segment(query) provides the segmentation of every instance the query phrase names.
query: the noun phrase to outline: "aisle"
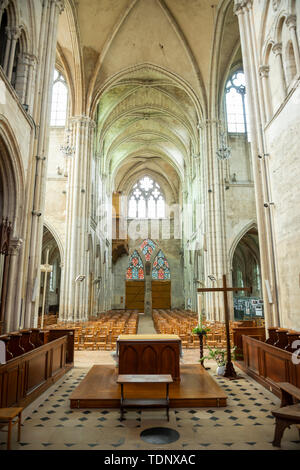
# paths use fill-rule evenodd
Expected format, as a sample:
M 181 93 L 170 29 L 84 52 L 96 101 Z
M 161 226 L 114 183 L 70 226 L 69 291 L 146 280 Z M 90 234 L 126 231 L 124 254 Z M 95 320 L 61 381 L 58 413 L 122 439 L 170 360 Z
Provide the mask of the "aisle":
M 156 330 L 155 330 L 153 321 L 152 317 L 149 316 L 144 314 L 140 314 L 139 316 L 139 320 L 137 334 L 157 334 Z

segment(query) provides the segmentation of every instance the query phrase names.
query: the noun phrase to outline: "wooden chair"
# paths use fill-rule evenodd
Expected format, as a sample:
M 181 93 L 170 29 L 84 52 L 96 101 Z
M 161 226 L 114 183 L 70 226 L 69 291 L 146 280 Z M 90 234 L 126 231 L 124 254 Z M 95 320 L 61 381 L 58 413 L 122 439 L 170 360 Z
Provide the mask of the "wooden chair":
M 18 424 L 18 441 L 20 441 L 21 435 L 21 414 L 23 410 L 24 409 L 20 407 L 18 408 L 9 407 L 11 408 L 0 408 L 0 425 L 1 427 L 3 423 L 8 425 L 8 431 L 7 429 L 8 434 L 7 443 L 7 450 L 10 450 L 11 436 L 12 427 L 16 424 Z M 16 418 L 19 418 L 15 421 L 12 421 Z
M 102 335 L 98 334 L 100 335 L 96 335 L 95 340 L 95 344 L 97 349 L 102 350 L 106 350 L 107 344 L 107 337 L 106 335 Z

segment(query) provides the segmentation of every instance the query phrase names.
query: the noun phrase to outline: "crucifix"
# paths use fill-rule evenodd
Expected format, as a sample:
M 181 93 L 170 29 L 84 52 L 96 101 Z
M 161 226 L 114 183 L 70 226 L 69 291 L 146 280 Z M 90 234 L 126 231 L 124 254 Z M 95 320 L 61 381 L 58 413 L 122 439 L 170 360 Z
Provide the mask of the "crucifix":
M 229 309 L 228 305 L 227 292 L 244 291 L 252 292 L 252 287 L 227 287 L 226 276 L 227 275 L 223 275 L 223 287 L 209 288 L 198 288 L 196 292 L 223 292 L 224 298 L 224 304 L 225 324 L 226 330 L 227 354 L 227 358 L 225 371 L 224 376 L 230 379 L 236 379 L 237 375 L 231 360 L 231 349 L 230 338 L 229 315 Z
M 43 298 L 42 302 L 42 306 L 41 325 L 41 329 L 43 329 L 44 321 L 45 304 L 47 285 L 47 279 L 48 273 L 51 273 L 53 268 L 53 266 L 51 265 L 49 265 L 49 250 L 47 250 L 46 255 L 46 262 L 45 264 L 40 266 L 41 272 L 45 272 L 44 279 Z

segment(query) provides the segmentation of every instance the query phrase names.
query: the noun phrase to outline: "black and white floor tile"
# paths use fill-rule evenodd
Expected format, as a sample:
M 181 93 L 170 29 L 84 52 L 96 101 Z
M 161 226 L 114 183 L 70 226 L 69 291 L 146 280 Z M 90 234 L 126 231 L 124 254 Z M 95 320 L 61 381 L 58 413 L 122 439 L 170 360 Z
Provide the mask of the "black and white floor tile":
M 70 395 L 87 373 L 89 368 L 75 367 L 46 393 L 37 403 L 30 406 L 24 416 L 20 443 L 16 442 L 17 432 L 15 426 L 12 437 L 12 449 L 21 450 L 58 450 L 62 449 L 67 450 L 130 450 L 147 449 L 157 450 L 164 449 L 235 450 L 276 450 L 272 445 L 275 423 L 271 411 L 279 406 L 279 400 L 253 380 L 242 373 L 240 380 L 230 381 L 215 375 L 213 367 L 210 372 L 228 395 L 228 406 L 220 408 L 170 409 L 170 422 L 167 422 L 164 410 L 128 411 L 124 421 L 120 421 L 119 409 L 71 410 L 69 404 Z M 167 427 L 179 431 L 180 438 L 171 444 L 157 446 L 144 442 L 139 436 L 143 430 L 152 427 Z M 282 440 L 281 450 L 300 450 L 299 434 L 296 427 L 286 430 Z M 0 450 L 6 450 L 6 434 L 0 430 Z

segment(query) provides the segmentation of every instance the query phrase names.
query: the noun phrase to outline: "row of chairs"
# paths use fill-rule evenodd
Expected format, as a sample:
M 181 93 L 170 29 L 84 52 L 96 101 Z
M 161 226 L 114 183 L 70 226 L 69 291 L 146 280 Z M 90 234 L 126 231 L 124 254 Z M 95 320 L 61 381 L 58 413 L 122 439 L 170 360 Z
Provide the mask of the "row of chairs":
M 46 314 L 44 317 L 43 327 L 46 328 L 46 327 L 56 325 L 58 322 L 58 313 L 54 313 L 56 314 Z M 39 316 L 38 321 L 38 328 L 42 327 L 41 326 L 42 319 L 41 316 Z
M 198 317 L 196 313 L 190 311 L 175 309 L 177 310 L 164 310 L 160 309 L 158 310 L 153 310 L 153 319 L 156 330 L 158 333 L 169 334 L 177 334 L 181 339 L 183 348 L 192 349 L 199 348 L 199 336 L 191 331 L 198 325 Z M 211 329 L 204 338 L 204 346 L 223 348 L 226 348 L 226 332 L 224 323 L 220 322 L 209 322 L 204 320 L 202 325 Z M 232 331 L 230 331 L 231 341 L 233 338 Z
M 75 330 L 74 337 L 74 344 L 75 350 L 114 350 L 116 347 L 116 343 L 117 339 L 120 334 L 136 334 L 138 326 L 138 310 L 115 310 L 113 311 L 106 312 L 95 318 L 90 318 L 88 322 L 84 322 L 68 323 L 67 326 Z M 56 328 L 66 326 L 62 321 L 53 327 Z

